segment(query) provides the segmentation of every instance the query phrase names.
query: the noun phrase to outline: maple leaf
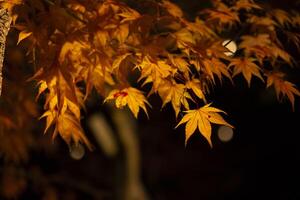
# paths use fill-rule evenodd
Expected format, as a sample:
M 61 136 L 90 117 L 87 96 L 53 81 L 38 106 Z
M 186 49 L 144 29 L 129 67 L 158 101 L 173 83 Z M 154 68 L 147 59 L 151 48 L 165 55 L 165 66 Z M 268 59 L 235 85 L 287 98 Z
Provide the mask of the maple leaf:
M 43 114 L 41 118 L 46 118 L 46 124 L 45 133 L 51 125 L 55 125 L 55 129 L 53 135 L 53 139 L 59 134 L 65 141 L 69 146 L 73 140 L 76 143 L 81 142 L 85 143 L 90 150 L 92 150 L 92 146 L 84 135 L 84 134 L 80 125 L 80 107 L 82 104 L 82 98 L 81 94 L 78 89 L 75 85 L 74 79 L 72 75 L 73 70 L 68 70 L 67 66 L 53 65 L 46 73 L 43 67 L 37 72 L 33 78 L 39 80 L 40 85 L 39 90 L 39 94 L 45 92 L 47 88 L 49 91 L 49 93 L 46 97 L 45 108 L 47 111 Z M 71 131 L 72 128 L 77 128 L 78 130 Z
M 188 79 L 190 71 L 189 64 L 185 59 L 179 57 L 175 57 L 169 54 L 169 58 L 173 66 L 175 66 L 179 71 L 183 73 L 184 77 Z
M 36 76 L 39 87 L 37 97 L 45 93 L 44 113 L 41 117 L 46 119 L 45 132 L 53 125 L 55 129 L 54 138 L 56 134 L 61 135 L 70 146 L 71 141 L 86 143 L 90 145 L 84 135 L 80 123 L 80 109 L 84 107 L 84 103 L 94 87 L 101 96 L 106 96 L 106 86 L 111 86 L 117 83 L 121 85 L 122 89 L 111 91 L 105 100 L 115 100 L 116 107 L 128 106 L 136 118 L 141 108 L 147 115 L 147 101 L 144 95 L 140 90 L 127 86 L 128 79 L 135 80 L 137 74 L 132 68 L 139 70 L 140 76 L 138 81 L 143 80 L 143 84 L 151 84 L 152 88 L 148 94 L 157 93 L 162 100 L 162 107 L 169 102 L 177 115 L 183 109 L 189 109 L 189 101 L 203 100 L 206 104 L 206 95 L 215 82 L 215 76 L 221 81 L 223 77 L 231 78 L 241 73 L 249 85 L 253 76 L 262 79 L 261 74 L 264 62 L 269 62 L 268 66 L 275 68 L 274 64 L 281 58 L 287 64 L 292 64 L 292 57 L 283 48 L 277 30 L 300 24 L 300 14 L 291 14 L 281 10 L 266 9 L 265 4 L 256 4 L 254 0 L 238 0 L 232 1 L 212 0 L 213 9 L 207 9 L 194 19 L 185 19 L 182 9 L 170 0 L 150 1 L 137 1 L 135 6 L 132 1 L 107 0 L 99 1 L 79 1 L 75 0 L 60 2 L 62 1 L 16 0 L 0 0 L 0 4 L 11 11 L 11 15 L 15 21 L 17 15 L 19 19 L 14 27 L 19 30 L 18 43 L 27 38 L 29 45 L 24 46 L 34 67 L 41 69 L 42 73 Z M 274 85 L 278 99 L 286 95 L 294 108 L 294 99 L 299 93 L 295 86 L 278 75 L 271 74 L 267 78 L 267 87 Z M 185 120 L 188 125 L 187 140 L 200 123 L 207 125 L 204 131 L 207 138 L 211 133 L 210 123 L 214 123 L 210 117 L 205 118 L 209 112 L 202 107 L 201 116 L 205 122 L 199 120 L 199 110 L 187 111 Z M 223 40 L 218 35 L 229 35 L 235 36 L 232 40 L 240 41 L 239 49 L 234 58 L 224 55 L 228 50 L 222 44 Z M 287 38 L 298 46 L 299 36 L 290 33 Z M 220 110 L 213 110 L 219 123 L 224 123 L 219 116 Z M 242 32 L 233 33 L 240 27 Z M 82 92 L 85 84 L 85 97 Z M 246 31 L 247 35 L 239 36 Z M 232 29 L 235 24 L 240 26 Z M 12 8 L 18 4 L 18 9 Z M 225 63 L 230 62 L 229 67 Z M 232 68 L 233 74 L 229 73 Z M 194 99 L 189 95 L 193 94 Z M 79 129 L 74 131 L 70 129 Z
M 6 9 L 11 13 L 15 5 L 18 5 L 23 3 L 23 0 L 0 0 L 0 6 L 4 8 L 5 9 Z
M 165 8 L 171 15 L 175 17 L 180 18 L 183 16 L 183 13 L 181 9 L 176 5 L 167 0 L 163 0 L 161 4 L 161 6 Z
M 52 137 L 53 139 L 59 134 L 65 141 L 69 146 L 73 140 L 77 145 L 79 141 L 80 142 L 84 142 L 91 151 L 93 149 L 92 146 L 84 134 L 80 124 L 80 100 L 78 90 L 72 83 L 73 83 L 72 79 L 68 73 L 63 68 L 53 67 L 51 73 L 45 74 L 41 73 L 35 78 L 42 78 L 47 81 L 40 81 L 39 94 L 43 92 L 47 89 L 49 89 L 49 93 L 46 98 L 45 109 L 48 108 L 48 110 L 39 118 L 46 118 L 46 125 L 44 133 L 48 130 L 50 126 L 55 125 L 55 129 Z
M 198 16 L 195 20 L 195 22 L 191 22 L 184 20 L 183 21 L 183 22 L 186 26 L 186 28 L 194 33 L 198 33 L 200 37 L 206 36 L 204 37 L 212 37 L 217 35 L 213 32 L 213 30 L 208 27 L 205 23 L 205 21 L 201 20 Z
M 208 16 L 207 20 L 210 21 L 216 21 L 219 25 L 223 26 L 225 25 L 229 25 L 230 27 L 234 24 L 239 22 L 240 20 L 237 12 L 230 8 L 225 4 L 221 2 L 217 2 L 216 7 L 215 9 L 207 9 L 203 11 L 204 14 L 208 14 Z
M 112 69 L 116 69 L 120 68 L 121 63 L 126 60 L 126 58 L 130 56 L 132 54 L 128 53 L 123 54 L 125 55 L 121 55 L 117 57 L 116 58 L 113 63 L 112 65 Z
M 245 50 L 246 55 L 254 54 L 259 60 L 261 63 L 262 61 L 262 59 L 266 57 L 271 55 L 272 50 L 270 49 L 271 45 L 270 35 L 266 34 L 260 34 L 256 36 L 254 36 L 246 35 L 241 37 L 242 41 L 239 45 L 239 48 Z
M 57 117 L 56 126 L 53 136 L 54 138 L 57 134 L 57 132 L 59 132 L 61 136 L 66 142 L 66 143 L 70 145 L 72 140 L 73 142 L 74 140 L 75 145 L 78 145 L 80 141 L 81 141 L 88 146 L 87 147 L 91 150 L 93 149 L 93 147 L 85 135 L 83 130 L 81 127 L 80 123 L 71 112 L 65 112 Z
M 247 11 L 249 11 L 253 9 L 263 9 L 260 6 L 253 2 L 255 1 L 251 0 L 238 0 L 234 6 L 233 9 L 239 10 L 243 10 L 243 9 Z
M 196 42 L 192 34 L 188 29 L 184 28 L 174 33 L 174 35 L 176 39 L 178 48 L 183 49 L 191 45 L 196 43 Z
M 219 113 L 223 113 L 227 114 L 225 112 L 217 108 L 213 107 L 210 107 L 211 103 L 197 109 L 185 111 L 184 112 L 186 113 L 176 127 L 176 128 L 181 125 L 181 124 L 186 123 L 185 130 L 185 136 L 186 134 L 185 143 L 186 145 L 189 138 L 190 138 L 192 134 L 196 131 L 197 127 L 200 132 L 206 139 L 212 148 L 211 135 L 212 128 L 211 127 L 211 123 L 228 126 L 232 128 L 233 128 L 233 126 L 226 122 L 223 118 Z
M 158 88 L 162 83 L 164 79 L 174 74 L 177 70 L 170 65 L 165 62 L 167 61 L 162 60 L 154 61 L 150 58 L 147 55 L 137 67 L 141 71 L 141 75 L 139 79 L 139 81 L 143 79 L 145 79 L 143 83 L 143 85 L 147 84 L 148 83 L 153 82 L 153 91 L 156 92 Z
M 99 62 L 96 66 L 92 64 L 87 68 L 83 68 L 81 72 L 82 76 L 83 76 L 86 83 L 86 92 L 84 100 L 85 99 L 86 99 L 94 86 L 98 93 L 104 96 L 105 95 L 105 91 L 104 89 L 105 83 L 110 84 L 108 85 L 113 85 L 116 83 L 115 82 L 112 76 L 112 72 L 105 67 L 102 67 L 101 62 Z
M 280 26 L 285 27 L 283 26 L 288 25 L 292 23 L 292 20 L 287 12 L 283 10 L 279 9 L 274 9 L 274 11 L 273 9 L 271 13 L 270 11 L 270 15 L 275 18 L 277 22 L 278 22 Z
M 264 81 L 260 73 L 260 68 L 254 63 L 255 59 L 253 58 L 234 58 L 229 65 L 229 67 L 234 67 L 233 72 L 233 77 L 240 73 L 242 73 L 247 82 L 249 87 L 250 87 L 251 79 L 253 75 L 259 78 L 263 81 Z
M 239 45 L 239 48 L 244 50 L 246 56 L 255 56 L 258 60 L 260 64 L 262 64 L 264 59 L 267 58 L 271 58 L 276 59 L 278 56 L 283 58 L 284 60 L 288 60 L 290 56 L 286 53 L 282 51 L 274 44 L 272 42 L 269 34 L 258 34 L 257 36 L 253 36 L 247 35 L 241 37 L 242 41 Z
M 55 123 L 57 116 L 57 112 L 49 110 L 45 112 L 40 118 L 40 119 L 45 118 L 46 118 L 46 126 L 44 130 L 44 133 L 46 133 L 51 126 L 52 125 Z
M 266 74 L 267 78 L 267 88 L 273 85 L 275 89 L 277 97 L 277 99 L 281 100 L 281 97 L 287 96 L 292 106 L 293 111 L 294 109 L 294 103 L 295 99 L 294 95 L 300 96 L 300 93 L 298 89 L 296 89 L 295 85 L 292 83 L 288 81 L 284 80 L 284 74 L 281 72 L 271 72 L 273 73 L 268 73 Z
M 142 108 L 148 117 L 148 115 L 146 107 L 146 103 L 149 107 L 150 105 L 148 101 L 147 101 L 145 97 L 141 91 L 137 89 L 132 87 L 128 87 L 121 90 L 117 90 L 117 89 L 111 91 L 108 95 L 104 101 L 105 102 L 109 100 L 115 100 L 115 103 L 117 108 L 121 108 L 127 105 L 136 118 L 138 117 L 138 115 L 140 108 Z
M 61 64 L 65 63 L 69 60 L 73 65 L 82 65 L 82 63 L 87 62 L 85 63 L 89 62 L 85 55 L 84 54 L 84 50 L 86 50 L 90 49 L 90 44 L 89 44 L 85 41 L 76 41 L 76 40 L 71 42 L 67 41 L 64 43 L 61 49 L 60 54 L 58 59 Z
M 97 46 L 101 46 L 105 47 L 107 43 L 107 42 L 109 39 L 109 35 L 108 31 L 100 30 L 99 30 L 95 33 L 94 38 L 94 40 Z
M 125 9 L 127 10 L 125 10 L 121 13 L 120 13 L 117 15 L 123 17 L 123 20 L 122 18 L 121 23 L 124 23 L 129 21 L 133 21 L 139 19 L 141 16 L 138 12 L 132 9 L 128 8 Z
M 114 31 L 112 35 L 113 38 L 117 38 L 117 39 L 120 43 L 121 44 L 125 42 L 128 36 L 129 32 L 129 25 L 127 24 L 123 24 L 119 26 L 115 29 L 114 30 Z
M 21 31 L 19 34 L 18 40 L 17 44 L 18 44 L 23 40 L 27 38 L 31 35 L 32 35 L 32 32 L 28 32 L 25 30 L 26 31 Z
M 241 37 L 242 41 L 239 46 L 241 48 L 245 48 L 245 49 L 257 46 L 267 46 L 271 44 L 270 36 L 267 34 L 260 34 L 256 36 L 246 35 Z
M 218 59 L 214 58 L 212 58 L 211 63 L 212 63 L 211 65 L 211 69 L 214 74 L 216 74 L 220 81 L 222 81 L 222 76 L 226 76 L 227 78 L 231 80 L 231 76 L 226 65 Z
M 193 79 L 191 80 L 186 83 L 186 87 L 189 89 L 191 89 L 198 98 L 203 99 L 204 102 L 206 102 L 205 96 L 201 86 L 201 81 L 197 79 Z
M 271 50 L 272 50 L 271 54 L 276 58 L 280 57 L 278 58 L 280 58 L 289 64 L 292 64 L 291 59 L 292 61 L 292 59 L 289 53 L 288 53 L 282 49 L 275 45 L 272 45 Z
M 181 105 L 183 105 L 185 109 L 189 109 L 189 105 L 187 99 L 192 99 L 188 92 L 186 90 L 186 86 L 182 84 L 178 84 L 173 81 L 164 81 L 160 86 L 158 89 L 158 93 L 162 100 L 163 100 L 163 104 L 162 107 L 164 107 L 167 103 L 171 102 L 173 108 L 177 117 L 180 111 Z
M 215 82 L 214 79 L 214 74 L 217 75 L 218 79 L 221 81 L 222 81 L 222 77 L 223 75 L 230 79 L 231 81 L 231 76 L 229 73 L 227 68 L 225 64 L 220 61 L 219 59 L 213 58 L 211 59 L 203 59 L 199 64 L 204 67 L 197 67 L 199 68 L 207 74 L 210 79 L 211 79 L 213 83 Z
M 255 56 L 262 65 L 264 58 L 272 59 L 273 61 L 279 58 L 283 59 L 283 60 L 289 64 L 292 64 L 291 60 L 292 60 L 291 56 L 287 52 L 282 49 L 282 46 L 276 37 L 276 35 L 262 33 L 255 36 L 246 35 L 241 37 L 242 41 L 239 46 L 240 48 L 244 50 L 246 56 Z

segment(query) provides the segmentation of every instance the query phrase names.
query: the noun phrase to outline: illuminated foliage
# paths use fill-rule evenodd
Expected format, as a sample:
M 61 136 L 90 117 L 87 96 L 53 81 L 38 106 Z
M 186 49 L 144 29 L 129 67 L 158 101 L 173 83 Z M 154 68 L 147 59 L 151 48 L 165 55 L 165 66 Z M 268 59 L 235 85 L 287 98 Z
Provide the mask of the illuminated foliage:
M 105 101 L 115 101 L 116 108 L 128 107 L 137 119 L 141 109 L 147 114 L 151 106 L 147 99 L 151 95 L 158 95 L 162 101 L 162 107 L 169 103 L 173 106 L 176 118 L 181 113 L 185 114 L 179 125 L 186 122 L 186 141 L 198 128 L 211 145 L 211 123 L 231 126 L 220 115 L 223 111 L 210 106 L 207 101 L 211 89 L 218 83 L 222 83 L 224 78 L 231 81 L 236 76 L 242 75 L 250 88 L 252 79 L 258 78 L 269 87 L 274 86 L 279 99 L 287 96 L 293 107 L 295 97 L 300 95 L 295 85 L 285 79 L 282 66 L 293 65 L 293 59 L 278 37 L 278 33 L 284 33 L 288 40 L 299 47 L 299 34 L 293 34 L 293 28 L 299 27 L 299 14 L 288 13 L 279 9 L 265 9 L 263 5 L 251 0 L 236 0 L 229 3 L 219 0 L 212 0 L 212 7 L 204 9 L 192 20 L 188 20 L 181 8 L 170 1 L 138 1 L 134 3 L 130 1 L 106 0 L 89 0 L 85 1 L 75 0 L 54 1 L 48 0 L 10 0 L 1 2 L 1 6 L 8 10 L 13 19 L 12 27 L 19 32 L 15 45 L 19 45 L 26 49 L 28 63 L 32 71 L 30 80 L 38 85 L 37 100 L 41 95 L 44 103 L 42 118 L 46 120 L 45 131 L 53 131 L 53 137 L 60 135 L 69 145 L 83 143 L 90 149 L 93 149 L 80 124 L 84 104 L 94 89 Z M 1 127 L 11 130 L 24 127 L 13 119 L 1 110 Z M 229 51 L 223 41 L 227 39 L 228 34 L 237 43 L 238 51 L 234 54 L 225 54 Z M 11 98 L 9 91 L 15 86 L 10 86 L 1 98 L 7 99 Z M 20 107 L 16 106 L 7 112 L 16 112 Z M 17 87 L 15 92 L 22 92 Z M 195 104 L 202 105 L 195 109 Z M 4 152 L 6 147 L 0 145 Z M 26 117 L 19 115 L 21 119 Z

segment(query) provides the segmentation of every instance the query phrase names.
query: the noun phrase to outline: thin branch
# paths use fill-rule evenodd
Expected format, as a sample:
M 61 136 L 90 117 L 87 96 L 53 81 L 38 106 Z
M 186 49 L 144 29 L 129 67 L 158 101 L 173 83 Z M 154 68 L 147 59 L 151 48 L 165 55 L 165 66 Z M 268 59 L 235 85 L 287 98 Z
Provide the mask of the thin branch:
M 75 20 L 79 21 L 84 24 L 87 24 L 88 22 L 84 20 L 79 17 L 69 9 L 68 8 L 64 6 L 63 8 L 69 16 L 73 17 Z M 55 3 L 49 0 L 43 0 L 44 2 L 52 6 L 56 5 L 55 4 Z

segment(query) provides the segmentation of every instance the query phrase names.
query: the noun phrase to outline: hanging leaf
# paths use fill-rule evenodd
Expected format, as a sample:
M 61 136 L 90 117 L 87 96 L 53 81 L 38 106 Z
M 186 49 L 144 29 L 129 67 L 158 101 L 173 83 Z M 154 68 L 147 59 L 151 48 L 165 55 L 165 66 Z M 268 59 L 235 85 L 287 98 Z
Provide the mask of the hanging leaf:
M 235 58 L 234 60 L 233 58 L 229 66 L 230 67 L 234 67 L 233 72 L 233 77 L 237 75 L 238 74 L 242 73 L 247 82 L 249 87 L 250 87 L 251 80 L 252 76 L 255 76 L 264 81 L 260 73 L 260 68 L 254 63 L 255 59 L 251 58 Z
M 233 126 L 227 123 L 219 113 L 225 113 L 225 112 L 219 109 L 209 106 L 212 104 L 206 104 L 206 105 L 198 109 L 185 111 L 186 114 L 184 116 L 181 120 L 176 127 L 180 126 L 181 124 L 186 123 L 185 130 L 186 137 L 185 140 L 185 144 L 187 144 L 187 141 L 196 130 L 198 127 L 198 129 L 202 135 L 203 135 L 210 145 L 212 148 L 211 135 L 211 123 L 228 126 L 232 128 L 233 128 Z
M 294 109 L 294 105 L 295 97 L 293 96 L 300 96 L 300 93 L 298 89 L 296 89 L 295 85 L 292 83 L 288 81 L 284 80 L 284 74 L 280 72 L 275 72 L 271 73 L 268 73 L 267 76 L 267 87 L 271 87 L 273 85 L 275 89 L 276 93 L 278 99 L 281 100 L 281 98 L 285 96 L 288 97 L 289 100 L 292 106 L 293 111 Z
M 142 108 L 148 117 L 147 109 L 146 108 L 146 104 L 150 105 L 141 91 L 132 87 L 128 87 L 121 90 L 112 90 L 106 98 L 104 102 L 108 101 L 109 100 L 115 100 L 115 103 L 117 108 L 121 108 L 127 105 L 137 119 L 140 108 Z

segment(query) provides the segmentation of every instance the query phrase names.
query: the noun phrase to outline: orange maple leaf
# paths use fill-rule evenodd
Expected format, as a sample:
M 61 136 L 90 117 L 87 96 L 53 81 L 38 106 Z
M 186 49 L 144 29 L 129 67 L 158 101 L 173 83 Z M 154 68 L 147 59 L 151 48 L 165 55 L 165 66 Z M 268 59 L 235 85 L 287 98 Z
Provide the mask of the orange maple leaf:
M 186 86 L 182 84 L 178 84 L 174 82 L 170 81 L 164 81 L 160 86 L 158 89 L 158 93 L 163 101 L 163 103 L 162 107 L 164 107 L 167 103 L 171 102 L 173 108 L 177 117 L 180 111 L 181 105 L 183 105 L 185 109 L 189 109 L 189 105 L 187 99 L 192 99 L 188 92 L 186 90 Z
M 298 89 L 296 89 L 294 84 L 288 81 L 284 80 L 284 74 L 280 72 L 275 72 L 266 74 L 267 76 L 267 87 L 274 86 L 276 93 L 278 99 L 281 100 L 282 97 L 287 96 L 292 106 L 293 111 L 294 109 L 294 103 L 295 99 L 294 95 L 300 96 L 300 93 Z
M 182 11 L 178 6 L 171 2 L 167 0 L 163 0 L 161 4 L 161 6 L 165 8 L 169 13 L 170 14 L 175 17 L 181 18 L 183 16 L 183 12 Z
M 283 26 L 288 25 L 292 23 L 292 20 L 288 13 L 286 11 L 279 9 L 274 9 L 274 11 L 273 9 L 271 13 L 270 11 L 270 15 L 278 22 L 280 26 L 285 27 Z
M 253 75 L 264 81 L 260 73 L 260 68 L 254 63 L 255 59 L 253 58 L 234 58 L 229 65 L 229 67 L 234 67 L 233 72 L 233 77 L 240 73 L 242 73 L 247 82 L 249 87 L 250 87 L 251 79 Z
M 216 4 L 216 8 L 214 9 L 207 9 L 203 11 L 204 14 L 208 14 L 207 20 L 210 21 L 216 21 L 219 25 L 224 26 L 222 25 L 227 25 L 231 26 L 235 24 L 236 23 L 240 22 L 240 20 L 237 12 L 236 12 L 225 4 L 219 1 Z
M 58 116 L 56 120 L 56 127 L 53 135 L 54 137 L 57 135 L 57 131 L 61 136 L 66 142 L 66 143 L 70 145 L 72 140 L 77 146 L 80 141 L 81 141 L 85 144 L 86 144 L 89 149 L 91 150 L 94 148 L 93 147 L 85 135 L 83 130 L 81 127 L 80 123 L 76 117 L 70 112 L 65 112 L 65 113 Z
M 239 10 L 243 10 L 243 9 L 247 11 L 254 9 L 263 9 L 260 6 L 253 2 L 255 1 L 252 0 L 238 0 L 234 6 L 233 9 Z
M 121 108 L 127 105 L 134 115 L 137 118 L 140 108 L 142 108 L 148 117 L 148 115 L 146 107 L 146 103 L 149 107 L 150 105 L 148 101 L 147 101 L 145 97 L 141 91 L 137 89 L 132 87 L 128 87 L 121 90 L 116 89 L 111 91 L 104 101 L 105 102 L 109 100 L 115 100 L 115 104 L 117 108 Z
M 182 124 L 187 123 L 185 127 L 185 133 L 186 137 L 185 140 L 185 144 L 186 144 L 188 140 L 195 131 L 197 127 L 200 132 L 206 139 L 212 148 L 211 135 L 211 123 L 223 125 L 233 128 L 233 126 L 226 122 L 223 118 L 219 113 L 223 113 L 227 114 L 225 112 L 217 108 L 209 106 L 212 104 L 207 104 L 199 109 L 184 111 L 186 113 L 176 127 L 176 128 Z

